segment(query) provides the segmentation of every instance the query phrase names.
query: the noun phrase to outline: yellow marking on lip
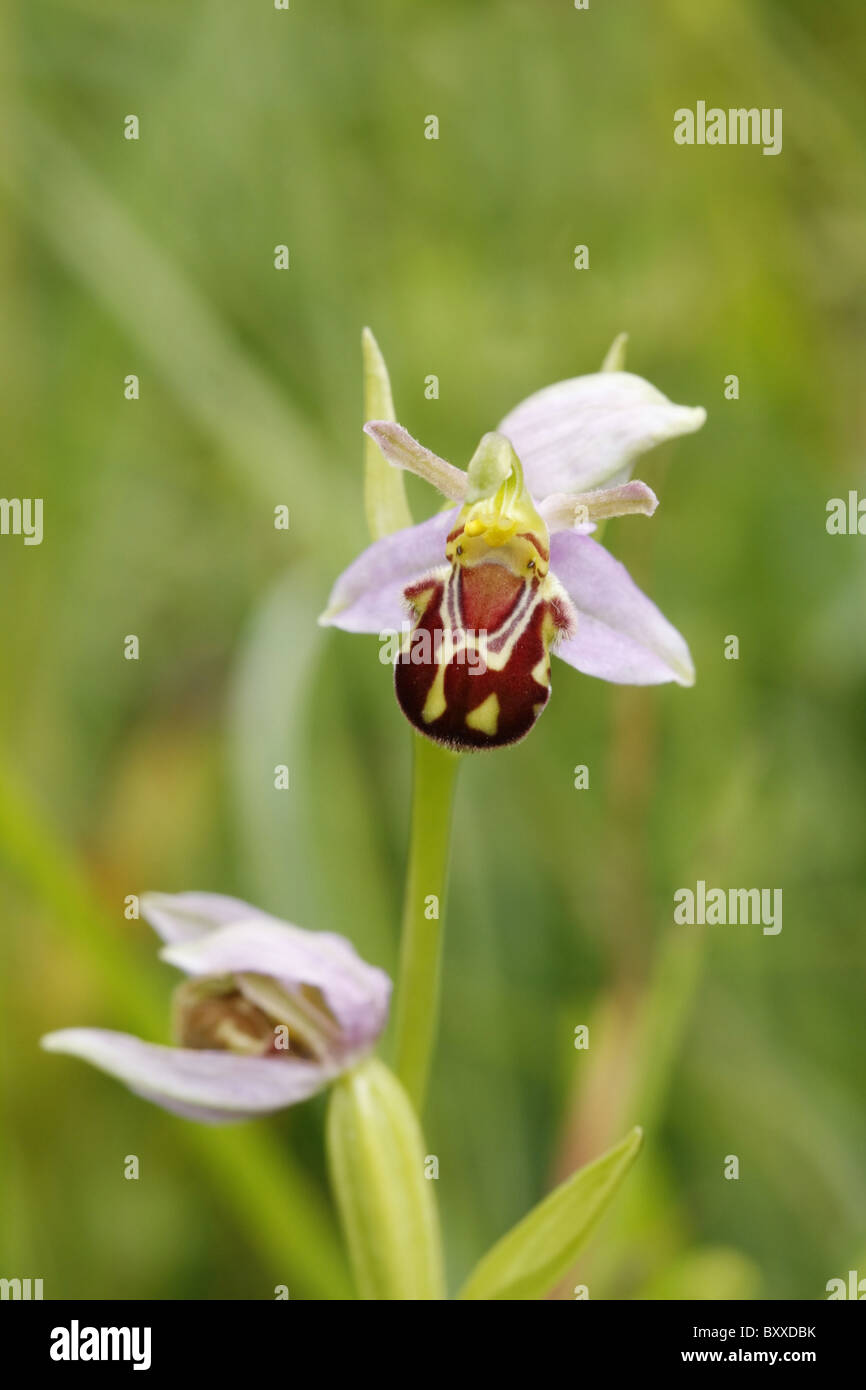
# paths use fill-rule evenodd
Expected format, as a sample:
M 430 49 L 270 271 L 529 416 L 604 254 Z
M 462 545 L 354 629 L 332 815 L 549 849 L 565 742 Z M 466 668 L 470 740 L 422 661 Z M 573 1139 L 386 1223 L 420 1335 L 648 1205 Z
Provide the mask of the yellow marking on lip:
M 500 710 L 500 703 L 497 695 L 494 691 L 484 701 L 466 716 L 465 722 L 468 727 L 475 729 L 491 737 L 495 736 L 497 732 Z
M 444 691 L 445 667 L 440 661 L 437 666 L 433 681 L 428 692 L 421 714 L 422 719 L 427 725 L 433 722 L 443 715 L 447 707 L 447 702 Z
M 545 653 L 532 669 L 531 674 L 532 679 L 538 684 L 546 688 L 549 686 L 550 668 L 549 656 Z

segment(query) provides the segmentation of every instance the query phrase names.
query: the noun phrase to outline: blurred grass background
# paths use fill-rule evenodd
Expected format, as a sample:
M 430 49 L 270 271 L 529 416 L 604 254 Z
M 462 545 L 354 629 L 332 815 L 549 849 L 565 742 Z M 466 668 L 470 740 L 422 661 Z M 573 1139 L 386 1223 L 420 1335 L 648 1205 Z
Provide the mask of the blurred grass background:
M 198 888 L 236 893 L 299 923 L 345 932 L 369 958 L 393 970 L 406 836 L 410 741 L 374 641 L 315 629 L 331 581 L 362 545 L 359 329 L 371 323 L 391 368 L 398 418 L 434 450 L 464 465 L 480 435 L 534 388 L 597 367 L 616 331 L 630 330 L 629 365 L 678 401 L 708 407 L 705 430 L 649 457 L 639 471 L 663 496 L 656 520 L 613 522 L 605 538 L 690 641 L 699 673 L 694 691 L 616 689 L 555 667 L 553 702 L 530 740 L 510 753 L 468 760 L 461 773 L 447 936 L 442 1037 L 426 1132 L 441 1165 L 439 1187 L 452 1281 L 562 1173 L 643 1122 L 647 1150 L 574 1276 L 596 1297 L 818 1298 L 866 1252 L 863 1092 L 865 541 L 825 534 L 826 499 L 864 485 L 864 14 L 859 0 L 656 0 L 574 10 L 566 0 L 418 6 L 391 0 L 293 0 L 290 12 L 227 0 L 49 0 L 0 8 L 0 392 L 3 495 L 45 498 L 45 543 L 0 538 L 0 861 L 2 865 L 2 1275 L 44 1278 L 46 1297 L 267 1298 L 283 1282 L 294 1296 L 339 1297 L 349 1289 L 321 1171 L 321 1101 L 255 1126 L 211 1132 L 162 1114 L 77 1062 L 39 1054 L 41 1032 L 82 1022 L 166 1037 L 172 972 L 156 963 L 148 927 L 123 919 L 125 894 Z M 784 888 L 784 930 L 672 928 L 672 893 L 695 882 Z M 673 110 L 696 103 L 784 108 L 784 152 L 674 146 Z M 277 762 L 291 765 L 291 793 L 272 790 Z M 574 1025 L 591 1024 L 590 1050 L 573 1050 Z M 273 530 L 276 504 L 292 508 L 289 533 Z M 123 1180 L 124 1155 L 140 1156 L 141 1180 Z M 276 244 L 290 245 L 291 270 L 273 270 Z M 590 270 L 572 269 L 575 244 L 589 244 Z M 140 636 L 141 660 L 122 659 L 127 633 Z M 590 766 L 590 790 L 573 790 L 575 764 Z M 140 375 L 141 400 L 124 400 L 126 374 Z M 121 138 L 128 113 L 142 122 L 138 143 Z M 723 1179 L 725 1155 L 740 1156 L 740 1181 Z M 726 374 L 740 376 L 740 400 L 723 399 Z M 740 661 L 722 659 L 729 633 L 740 636 Z M 439 142 L 422 138 L 427 114 L 439 116 Z M 429 373 L 440 376 L 440 400 L 423 397 Z M 412 485 L 417 517 L 435 500 Z

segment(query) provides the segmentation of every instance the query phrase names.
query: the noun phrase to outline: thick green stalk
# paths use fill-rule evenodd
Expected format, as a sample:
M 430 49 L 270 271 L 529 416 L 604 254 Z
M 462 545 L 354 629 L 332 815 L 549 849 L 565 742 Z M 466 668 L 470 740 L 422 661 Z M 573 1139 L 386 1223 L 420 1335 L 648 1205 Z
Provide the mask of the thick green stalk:
M 412 823 L 403 917 L 397 1000 L 396 1043 L 396 1071 L 419 1113 L 423 1107 L 437 1030 L 444 900 L 448 862 L 453 795 L 459 756 L 416 734 L 414 749 Z

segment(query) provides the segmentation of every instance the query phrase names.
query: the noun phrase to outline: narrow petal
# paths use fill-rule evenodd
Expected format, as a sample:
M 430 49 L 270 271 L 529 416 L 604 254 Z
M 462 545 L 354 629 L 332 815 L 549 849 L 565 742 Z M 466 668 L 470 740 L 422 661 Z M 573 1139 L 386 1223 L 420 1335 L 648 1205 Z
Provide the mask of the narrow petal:
M 445 545 L 456 515 L 455 510 L 450 509 L 418 525 L 385 537 L 367 548 L 336 581 L 325 612 L 318 621 L 324 626 L 333 625 L 350 632 L 381 632 L 387 630 L 399 630 L 408 613 L 402 591 L 431 570 L 445 563 Z
M 373 1044 L 381 1033 L 387 1017 L 392 982 L 383 971 L 364 962 L 349 941 L 332 933 L 307 931 L 259 913 L 245 921 L 221 927 L 206 935 L 164 946 L 160 957 L 192 976 L 214 976 L 252 973 L 271 977 L 292 993 L 307 985 L 319 989 L 340 1029 L 340 1054 L 346 1057 Z
M 368 421 L 364 426 L 365 433 L 376 442 L 386 460 L 394 467 L 408 471 L 430 483 L 447 499 L 458 502 L 465 498 L 467 489 L 467 475 L 420 444 L 404 427 L 390 421 Z
M 186 1118 L 215 1123 L 247 1119 L 297 1103 L 319 1091 L 333 1076 L 333 1069 L 312 1062 L 290 1057 L 250 1058 L 217 1051 L 201 1051 L 150 1044 L 130 1035 L 102 1029 L 70 1028 L 49 1034 L 40 1041 L 43 1049 L 79 1057 L 126 1084 L 136 1094 Z
M 551 542 L 551 570 L 570 596 L 578 615 L 577 632 L 554 648 L 555 654 L 584 673 L 618 683 L 642 685 L 674 681 L 686 686 L 694 683 L 694 668 L 685 640 L 634 583 L 625 567 L 589 536 L 563 532 L 554 536 Z
M 523 464 L 528 485 L 537 501 L 557 492 L 587 491 L 605 484 L 627 481 L 636 457 L 664 441 L 699 429 L 706 419 L 705 410 L 674 405 L 650 383 L 635 375 L 619 371 L 604 371 L 555 384 L 532 395 L 511 411 L 499 425 L 499 431 L 509 437 Z
M 631 514 L 653 515 L 658 505 L 658 499 L 652 490 L 641 481 L 634 480 L 620 486 L 600 488 L 589 492 L 568 494 L 554 494 L 546 498 L 538 508 L 551 534 L 559 531 L 579 529 L 585 534 L 592 523 L 613 517 Z

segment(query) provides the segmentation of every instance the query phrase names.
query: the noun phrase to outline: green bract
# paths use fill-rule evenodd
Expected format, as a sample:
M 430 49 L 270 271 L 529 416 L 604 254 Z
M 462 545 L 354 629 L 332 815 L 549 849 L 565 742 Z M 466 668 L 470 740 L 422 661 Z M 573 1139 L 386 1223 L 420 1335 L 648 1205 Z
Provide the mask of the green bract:
M 425 1154 L 420 1125 L 405 1091 L 389 1068 L 372 1057 L 338 1081 L 332 1092 L 327 1120 L 327 1143 L 330 1171 L 360 1295 L 364 1300 L 437 1300 L 444 1297 L 444 1281 L 438 1216 L 432 1182 L 425 1175 Z

